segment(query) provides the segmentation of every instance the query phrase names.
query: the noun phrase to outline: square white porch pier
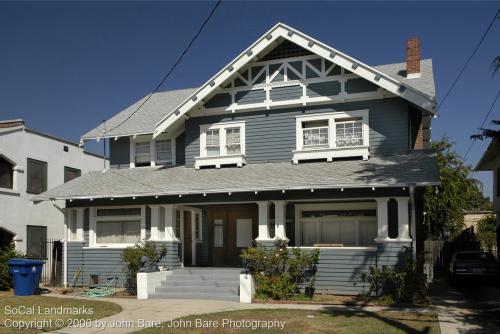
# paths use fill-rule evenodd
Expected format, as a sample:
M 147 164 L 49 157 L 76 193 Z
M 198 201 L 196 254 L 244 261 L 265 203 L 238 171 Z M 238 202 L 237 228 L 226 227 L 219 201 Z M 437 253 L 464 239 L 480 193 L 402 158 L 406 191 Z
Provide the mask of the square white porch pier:
M 409 234 L 410 227 L 409 212 L 409 197 L 381 197 L 375 199 L 377 203 L 377 226 L 378 234 L 375 240 L 377 243 L 392 242 L 411 242 L 412 240 Z M 398 223 L 398 238 L 389 238 L 389 226 L 388 203 L 391 198 L 393 198 L 397 201 Z
M 261 201 L 257 202 L 258 206 L 258 236 L 256 239 L 257 242 L 264 245 L 273 245 L 277 240 L 281 240 L 288 241 L 286 234 L 286 201 L 282 200 L 276 200 L 278 201 L 273 201 L 275 210 L 275 234 L 274 238 L 271 238 L 269 232 L 269 209 L 270 201 Z

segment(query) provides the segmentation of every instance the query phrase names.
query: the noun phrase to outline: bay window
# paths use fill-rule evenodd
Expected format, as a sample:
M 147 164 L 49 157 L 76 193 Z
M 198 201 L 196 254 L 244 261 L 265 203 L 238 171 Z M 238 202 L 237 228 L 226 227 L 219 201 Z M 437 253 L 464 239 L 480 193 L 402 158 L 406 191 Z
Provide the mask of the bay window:
M 302 160 L 307 160 L 326 159 L 329 163 L 335 158 L 353 157 L 360 156 L 367 161 L 369 154 L 369 139 L 368 110 L 356 110 L 358 111 L 335 112 L 320 114 L 315 114 L 296 117 L 296 150 L 293 151 L 293 156 L 292 161 L 296 164 Z
M 196 157 L 195 168 L 198 169 L 204 166 L 214 166 L 219 169 L 221 165 L 235 165 L 241 168 L 245 162 L 245 122 L 227 122 L 200 126 L 200 156 Z

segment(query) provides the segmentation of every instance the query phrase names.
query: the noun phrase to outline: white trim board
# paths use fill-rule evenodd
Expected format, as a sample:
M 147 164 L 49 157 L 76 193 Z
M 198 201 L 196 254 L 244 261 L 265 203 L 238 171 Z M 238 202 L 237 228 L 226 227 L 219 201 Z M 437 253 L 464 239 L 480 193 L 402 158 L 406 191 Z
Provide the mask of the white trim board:
M 383 88 L 392 93 L 403 98 L 432 113 L 436 113 L 436 103 L 434 98 L 403 83 L 325 44 L 282 23 L 278 23 L 209 80 L 199 88 L 172 111 L 157 123 L 153 138 L 166 130 L 178 120 L 182 120 L 184 115 L 201 103 L 203 99 L 208 96 L 245 66 L 255 59 L 257 55 L 269 48 L 279 39 L 284 38 L 316 54 Z

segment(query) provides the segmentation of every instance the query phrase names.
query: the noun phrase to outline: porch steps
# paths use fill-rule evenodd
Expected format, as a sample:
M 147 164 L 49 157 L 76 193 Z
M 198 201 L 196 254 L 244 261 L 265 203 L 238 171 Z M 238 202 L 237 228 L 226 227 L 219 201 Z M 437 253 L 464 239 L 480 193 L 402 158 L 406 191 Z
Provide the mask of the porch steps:
M 173 270 L 171 275 L 166 278 L 151 296 L 151 298 L 174 299 L 199 299 L 222 300 L 239 301 L 239 295 L 238 293 L 240 268 L 185 268 L 183 269 Z

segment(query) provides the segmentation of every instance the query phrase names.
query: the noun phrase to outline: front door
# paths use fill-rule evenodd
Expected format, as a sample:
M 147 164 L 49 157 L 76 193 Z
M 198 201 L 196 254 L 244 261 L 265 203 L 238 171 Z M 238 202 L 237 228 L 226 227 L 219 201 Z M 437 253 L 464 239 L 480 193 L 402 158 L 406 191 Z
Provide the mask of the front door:
M 209 233 L 210 263 L 214 266 L 241 266 L 241 260 L 240 255 L 242 250 L 251 246 L 252 242 L 257 236 L 257 222 L 258 210 L 256 205 L 252 204 L 243 204 L 239 205 L 219 205 L 211 206 L 208 211 Z

